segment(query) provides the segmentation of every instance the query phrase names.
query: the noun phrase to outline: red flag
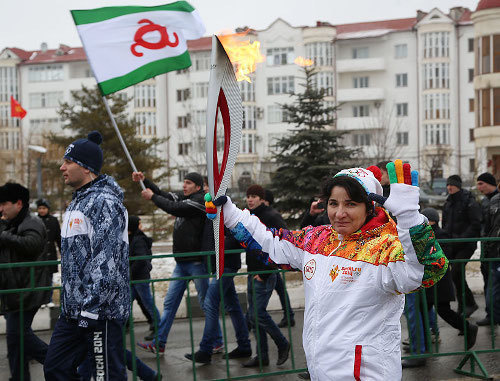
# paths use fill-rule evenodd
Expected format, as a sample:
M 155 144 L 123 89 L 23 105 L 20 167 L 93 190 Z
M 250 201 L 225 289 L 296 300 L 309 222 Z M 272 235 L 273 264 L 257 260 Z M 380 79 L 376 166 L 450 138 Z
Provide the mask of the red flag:
M 23 109 L 19 102 L 14 99 L 12 95 L 11 97 L 11 117 L 17 117 L 21 118 L 21 119 L 25 117 L 27 113 L 26 110 Z

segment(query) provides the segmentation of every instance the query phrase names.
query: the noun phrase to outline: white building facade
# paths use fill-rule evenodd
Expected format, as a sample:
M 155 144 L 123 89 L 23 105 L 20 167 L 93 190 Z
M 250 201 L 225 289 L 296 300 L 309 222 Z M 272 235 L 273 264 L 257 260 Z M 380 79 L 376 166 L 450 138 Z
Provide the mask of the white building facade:
M 441 178 L 457 173 L 465 180 L 473 180 L 479 168 L 474 141 L 474 30 L 469 9 L 457 7 L 446 13 L 436 8 L 427 13 L 420 12 L 413 18 L 340 25 L 318 22 L 316 26 L 294 27 L 279 18 L 263 31 L 250 30 L 245 38 L 260 42 L 264 60 L 250 77 L 252 82 L 240 82 L 244 111 L 243 137 L 231 187 L 243 190 L 251 183 L 267 184 L 274 169 L 272 158 L 275 142 L 291 128 L 279 104 L 294 102 L 289 93 L 302 91 L 303 71 L 293 62 L 298 56 L 312 59 L 317 70 L 316 84 L 326 90 L 325 102 L 329 105 L 339 104 L 336 123 L 329 128 L 346 131 L 345 145 L 361 148 L 360 164 L 367 165 L 386 159 L 402 158 L 409 161 L 425 180 L 432 176 Z M 0 140 L 0 159 L 7 158 L 10 151 L 20 155 L 46 131 L 61 131 L 61 123 L 56 112 L 60 101 L 71 101 L 71 91 L 96 85 L 81 48 L 71 48 L 61 45 L 59 49 L 31 52 L 6 47 L 0 55 Z M 180 189 L 185 174 L 191 171 L 206 173 L 205 158 L 205 123 L 210 60 L 211 38 L 205 37 L 188 43 L 193 65 L 188 69 L 159 76 L 123 91 L 133 97 L 128 109 L 130 116 L 139 122 L 137 136 L 169 138 L 158 151 L 166 160 L 173 173 L 165 185 L 174 189 Z M 4 110 L 12 93 L 29 112 L 21 124 L 6 115 Z M 19 173 L 14 160 L 11 164 L 10 178 Z

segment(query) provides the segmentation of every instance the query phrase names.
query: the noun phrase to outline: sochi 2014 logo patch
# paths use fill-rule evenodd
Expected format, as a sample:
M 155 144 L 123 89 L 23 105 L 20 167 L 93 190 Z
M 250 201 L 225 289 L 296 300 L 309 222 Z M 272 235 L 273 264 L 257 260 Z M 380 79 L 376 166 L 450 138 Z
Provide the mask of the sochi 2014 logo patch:
M 307 280 L 311 280 L 314 275 L 316 270 L 316 261 L 313 259 L 311 259 L 305 264 L 304 269 L 304 275 Z

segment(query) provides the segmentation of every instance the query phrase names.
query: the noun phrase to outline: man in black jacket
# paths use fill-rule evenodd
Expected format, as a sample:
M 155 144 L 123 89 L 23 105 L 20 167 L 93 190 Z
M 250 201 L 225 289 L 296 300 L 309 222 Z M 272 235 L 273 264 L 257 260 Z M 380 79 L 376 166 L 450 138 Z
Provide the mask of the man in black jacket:
M 46 230 L 43 223 L 39 218 L 31 216 L 29 212 L 29 190 L 17 183 L 8 183 L 0 188 L 0 205 L 6 224 L 3 224 L 0 234 L 0 263 L 10 263 L 40 261 L 45 259 Z M 34 359 L 43 365 L 45 361 L 48 345 L 37 337 L 32 330 L 31 326 L 34 316 L 41 305 L 48 302 L 51 291 L 37 291 L 24 293 L 22 308 L 19 294 L 15 293 L 0 295 L 0 311 L 6 319 L 7 349 L 12 381 L 20 380 L 21 367 L 23 367 L 24 379 L 30 381 L 29 360 Z M 9 268 L 0 270 L 0 290 L 10 289 L 31 288 L 30 268 Z M 51 285 L 51 271 L 46 267 L 35 267 L 34 276 L 34 287 L 45 287 Z M 21 328 L 24 341 L 23 363 L 21 364 L 20 348 L 21 342 Z M 21 308 L 22 310 L 23 320 L 21 320 Z
M 267 306 L 272 293 L 275 287 L 277 274 L 276 273 L 266 274 L 250 274 L 248 277 L 248 319 L 250 326 L 257 336 L 256 324 L 258 324 L 258 342 L 260 342 L 260 348 L 257 347 L 257 355 L 244 364 L 245 367 L 259 367 L 259 356 L 263 366 L 269 364 L 267 338 L 266 334 L 269 334 L 278 348 L 278 356 L 277 365 L 281 365 L 287 360 L 290 347 L 288 340 L 284 337 L 280 330 L 267 311 Z M 247 190 L 247 206 L 251 213 L 257 216 L 264 225 L 269 228 L 285 228 L 285 223 L 281 216 L 264 204 L 264 189 L 258 185 L 252 185 Z M 261 249 L 248 247 L 246 257 L 247 270 L 250 272 L 271 270 L 271 268 L 260 261 L 255 251 Z M 257 316 L 255 316 L 255 308 L 257 311 Z
M 490 236 L 495 237 L 495 235 L 490 235 L 492 233 L 492 222 L 495 213 L 490 214 L 490 204 L 493 197 L 499 193 L 497 186 L 497 182 L 495 178 L 491 173 L 485 172 L 478 176 L 476 184 L 478 190 L 485 196 L 481 201 L 482 216 L 481 235 L 482 237 L 486 237 Z M 478 325 L 483 326 L 490 324 L 490 320 L 489 301 L 487 297 L 488 292 L 487 292 L 489 276 L 489 262 L 482 262 L 480 267 L 484 283 L 484 293 L 486 300 L 486 316 L 477 322 Z M 484 242 L 482 246 L 483 248 L 481 258 L 490 258 L 495 257 L 496 252 L 494 243 L 490 243 Z
M 442 222 L 443 220 L 443 230 L 452 238 L 465 238 L 478 237 L 480 234 L 481 222 L 481 208 L 470 192 L 462 189 L 462 179 L 457 175 L 452 175 L 447 180 L 447 188 L 449 195 L 443 207 Z M 463 306 L 462 289 L 462 283 L 461 279 L 462 273 L 461 267 L 466 265 L 459 263 L 452 263 L 452 277 L 457 293 L 457 298 L 459 306 L 458 313 L 464 313 L 468 318 L 478 307 L 474 299 L 472 292 L 468 286 L 465 278 L 464 280 L 465 306 Z M 450 245 L 450 249 L 447 253 L 448 259 L 469 259 L 473 254 L 477 246 L 477 242 L 465 243 L 461 242 L 456 244 Z
M 44 223 L 47 232 L 46 251 L 46 260 L 58 260 L 56 246 L 61 251 L 61 234 L 59 221 L 54 216 L 50 214 L 50 203 L 45 199 L 40 199 L 36 201 L 38 215 Z M 52 289 L 49 304 L 40 306 L 43 308 L 48 307 L 52 308 L 55 304 L 52 301 Z M 58 273 L 58 265 L 48 266 L 52 273 Z
M 187 174 L 184 180 L 182 194 L 161 191 L 157 186 L 145 177 L 142 172 L 133 172 L 132 177 L 134 181 L 143 181 L 147 189 L 142 191 L 142 197 L 153 202 L 159 208 L 176 217 L 174 225 L 173 238 L 173 253 L 180 253 L 199 252 L 201 248 L 203 232 L 206 218 L 205 214 L 204 195 L 202 189 L 204 180 L 200 174 L 193 172 Z M 164 353 L 166 342 L 178 308 L 181 302 L 186 286 L 186 281 L 182 280 L 169 281 L 169 288 L 164 300 L 164 309 L 158 331 L 158 344 L 154 340 L 150 342 L 139 342 L 138 346 L 148 351 Z M 206 267 L 202 256 L 175 257 L 176 264 L 172 277 L 182 277 L 207 275 Z M 198 296 L 199 304 L 203 307 L 205 297 L 208 286 L 208 278 L 198 278 L 194 280 Z

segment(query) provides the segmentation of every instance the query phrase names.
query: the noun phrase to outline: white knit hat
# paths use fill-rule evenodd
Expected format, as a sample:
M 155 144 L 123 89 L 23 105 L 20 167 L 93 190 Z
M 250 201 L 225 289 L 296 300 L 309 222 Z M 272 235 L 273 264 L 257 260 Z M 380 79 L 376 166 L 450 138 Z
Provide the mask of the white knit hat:
M 374 193 L 379 195 L 383 195 L 383 190 L 381 185 L 379 181 L 375 177 L 373 173 L 369 170 L 362 168 L 348 168 L 350 169 L 345 169 L 337 173 L 334 177 L 341 176 L 348 176 L 356 179 L 363 187 L 367 193 Z

